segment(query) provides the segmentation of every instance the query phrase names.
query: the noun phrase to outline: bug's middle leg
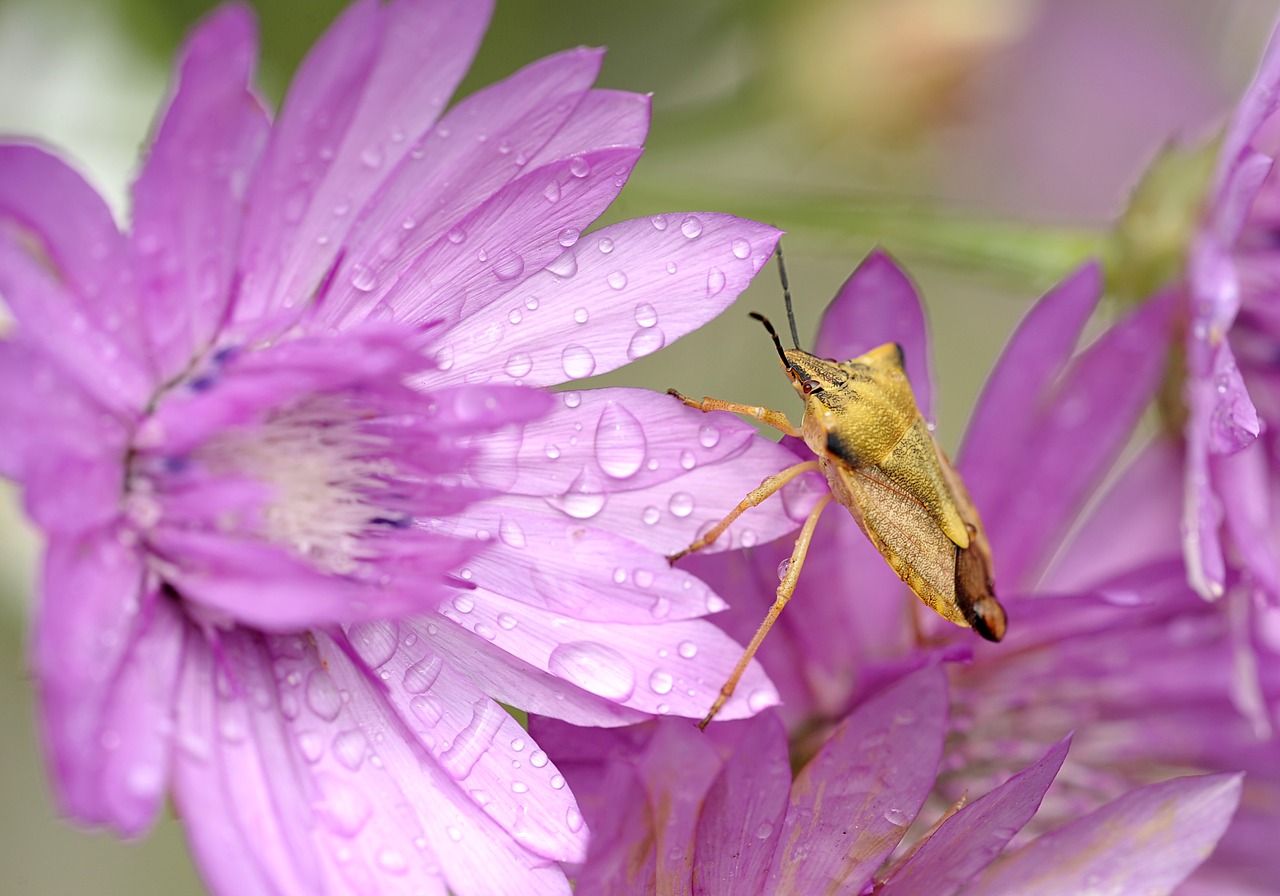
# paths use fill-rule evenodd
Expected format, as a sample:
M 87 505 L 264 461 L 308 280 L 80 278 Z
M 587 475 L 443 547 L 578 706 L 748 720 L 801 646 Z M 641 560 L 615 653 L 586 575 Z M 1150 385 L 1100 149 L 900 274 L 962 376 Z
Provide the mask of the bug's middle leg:
M 771 628 L 793 595 L 803 565 L 820 515 L 833 498 L 829 492 L 821 498 L 810 513 L 796 539 L 786 572 L 778 585 L 774 602 L 707 714 L 699 723 L 699 729 L 705 729 L 736 689 L 737 684 Z
M 758 505 L 803 473 L 820 470 L 820 463 L 816 460 L 798 463 L 766 478 L 758 487 L 754 489 L 720 521 L 686 548 L 668 556 L 667 560 L 671 563 L 689 554 L 706 547 L 718 539 L 731 524 L 746 510 Z

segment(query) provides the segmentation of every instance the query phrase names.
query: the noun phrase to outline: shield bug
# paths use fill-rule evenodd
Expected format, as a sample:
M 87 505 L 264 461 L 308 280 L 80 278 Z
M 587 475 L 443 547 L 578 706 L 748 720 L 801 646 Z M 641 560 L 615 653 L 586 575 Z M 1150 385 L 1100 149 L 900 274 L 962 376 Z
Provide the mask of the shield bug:
M 778 264 L 794 349 L 786 349 L 768 318 L 753 312 L 771 337 L 786 374 L 806 405 L 801 426 L 798 430 L 782 412 L 710 398 L 691 399 L 672 389 L 668 392 L 687 405 L 705 412 L 727 411 L 752 417 L 788 435 L 802 438 L 816 456 L 767 478 L 724 518 L 688 547 L 668 558 L 672 562 L 713 542 L 746 510 L 757 505 L 806 472 L 821 471 L 829 486 L 802 526 L 780 580 L 773 604 L 701 725 L 704 729 L 734 690 L 746 667 L 793 593 L 819 517 L 832 500 L 845 507 L 881 555 L 921 600 L 948 621 L 971 628 L 990 641 L 1000 641 L 1006 630 L 1006 615 L 995 596 L 990 551 L 981 522 L 958 473 L 936 442 L 918 408 L 905 371 L 901 346 L 889 342 L 848 361 L 825 360 L 800 349 L 785 267 L 779 247 Z

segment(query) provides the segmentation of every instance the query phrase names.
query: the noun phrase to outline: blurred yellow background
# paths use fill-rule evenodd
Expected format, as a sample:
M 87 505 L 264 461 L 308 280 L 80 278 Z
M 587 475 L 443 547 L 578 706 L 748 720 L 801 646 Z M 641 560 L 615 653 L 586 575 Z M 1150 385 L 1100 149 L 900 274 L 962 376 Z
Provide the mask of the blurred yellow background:
M 1167 141 L 1209 137 L 1249 78 L 1278 9 L 1274 0 L 761 0 L 625 4 L 572 0 L 500 0 L 493 25 L 464 91 L 492 82 L 542 55 L 580 44 L 609 47 L 600 86 L 655 93 L 649 149 L 610 218 L 699 209 L 764 215 L 790 233 L 785 241 L 802 340 L 812 333 L 825 303 L 870 246 L 879 241 L 908 266 L 926 296 L 933 325 L 941 442 L 953 449 L 986 371 L 1020 311 L 1063 270 L 1053 252 L 1021 265 L 1023 238 L 1041 231 L 1016 227 L 971 258 L 957 253 L 954 222 L 946 240 L 931 234 L 932 211 L 951 202 L 985 219 L 1004 215 L 1041 225 L 1102 226 L 1119 208 L 1147 160 Z M 213 4 L 191 0 L 0 0 L 0 133 L 35 137 L 64 151 L 127 220 L 127 184 L 166 86 L 171 54 L 184 31 Z M 123 846 L 107 836 L 82 833 L 59 819 L 49 797 L 32 723 L 31 690 L 21 653 L 38 547 L 6 486 L 0 505 L 0 794 L 0 893 L 200 893 L 201 887 L 187 860 L 179 824 L 168 817 L 145 842 Z M 798 410 L 766 337 L 745 311 L 782 315 L 776 273 L 767 269 L 732 312 L 669 349 L 593 382 L 650 386 Z M 343 5 L 333 0 L 260 0 L 263 90 L 276 103 L 296 62 Z

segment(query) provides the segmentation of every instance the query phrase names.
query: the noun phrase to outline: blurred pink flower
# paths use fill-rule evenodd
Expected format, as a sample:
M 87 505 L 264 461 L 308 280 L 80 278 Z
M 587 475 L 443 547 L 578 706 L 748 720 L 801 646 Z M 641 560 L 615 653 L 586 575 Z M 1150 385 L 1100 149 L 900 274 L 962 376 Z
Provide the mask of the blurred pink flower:
M 944 818 L 925 803 L 934 785 L 948 727 L 947 675 L 933 664 L 908 675 L 862 703 L 837 725 L 818 751 L 793 777 L 786 733 L 775 712 L 766 712 L 747 722 L 715 724 L 704 734 L 685 721 L 663 720 L 620 731 L 586 730 L 534 718 L 532 727 L 577 791 L 594 835 L 574 891 L 589 896 L 660 893 L 753 894 L 836 892 L 944 896 L 952 894 L 1069 894 L 1098 891 L 1168 893 L 1207 855 L 1224 831 L 1240 797 L 1240 776 L 1220 775 L 1176 779 L 1131 792 L 1088 815 L 1011 851 L 1005 848 L 1035 814 L 1068 752 L 1065 739 L 986 794 Z M 898 849 L 913 824 L 935 822 L 904 851 Z
M 181 51 L 174 88 L 133 190 L 132 228 L 122 234 L 95 192 L 53 153 L 25 143 L 0 145 L 0 289 L 18 327 L 0 346 L 3 473 L 22 482 L 27 509 L 48 540 L 31 650 L 57 799 L 74 818 L 134 835 L 146 830 L 171 790 L 207 883 L 218 892 L 344 892 L 408 886 L 433 893 L 568 893 L 558 861 L 582 858 L 587 833 L 565 780 L 497 700 L 586 724 L 624 724 L 658 713 L 700 716 L 740 649 L 701 616 L 724 606 L 713 592 L 663 559 L 737 501 L 723 483 L 764 478 L 789 456 L 737 420 L 709 420 L 665 396 L 620 389 L 552 396 L 538 388 L 606 371 L 658 349 L 724 310 L 771 254 L 777 230 L 719 214 L 663 215 L 580 234 L 619 192 L 640 152 L 648 121 L 647 97 L 592 88 L 602 53 L 584 48 L 544 59 L 444 111 L 486 28 L 488 4 L 455 0 L 361 1 L 348 9 L 305 59 L 274 124 L 249 85 L 257 46 L 246 9 L 226 6 L 197 27 Z M 778 699 L 756 666 L 726 717 L 744 716 Z M 763 508 L 734 540 L 772 539 L 796 525 L 783 511 Z

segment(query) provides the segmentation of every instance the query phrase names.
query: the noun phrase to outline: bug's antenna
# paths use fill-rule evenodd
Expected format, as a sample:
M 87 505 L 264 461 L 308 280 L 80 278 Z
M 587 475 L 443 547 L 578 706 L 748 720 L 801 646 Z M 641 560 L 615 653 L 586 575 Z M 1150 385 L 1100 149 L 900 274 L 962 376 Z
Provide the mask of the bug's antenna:
M 799 350 L 797 327 L 794 314 L 788 279 L 780 240 L 776 247 L 779 274 L 784 295 L 784 300 L 794 347 Z
M 756 312 L 750 312 L 748 316 L 761 322 L 764 326 L 771 337 L 773 342 L 785 368 L 791 371 L 792 365 L 788 360 L 778 334 L 769 320 L 764 316 Z

